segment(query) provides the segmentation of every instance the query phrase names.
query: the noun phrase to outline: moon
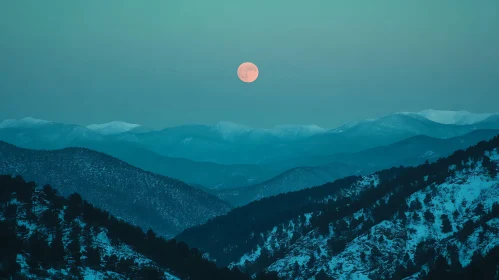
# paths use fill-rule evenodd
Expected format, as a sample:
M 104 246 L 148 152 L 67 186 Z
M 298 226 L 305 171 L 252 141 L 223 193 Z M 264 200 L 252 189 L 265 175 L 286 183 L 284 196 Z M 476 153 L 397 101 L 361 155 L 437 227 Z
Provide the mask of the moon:
M 239 66 L 237 70 L 237 74 L 240 80 L 244 82 L 249 83 L 253 82 L 258 78 L 259 72 L 259 71 L 256 65 L 250 62 L 244 62 Z

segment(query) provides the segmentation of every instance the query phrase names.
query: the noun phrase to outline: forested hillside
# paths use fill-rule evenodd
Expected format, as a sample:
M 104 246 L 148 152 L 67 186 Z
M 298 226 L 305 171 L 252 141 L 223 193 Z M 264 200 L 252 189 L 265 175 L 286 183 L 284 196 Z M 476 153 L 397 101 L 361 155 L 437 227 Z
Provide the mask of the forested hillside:
M 139 227 L 133 226 L 88 203 L 77 194 L 73 194 L 66 198 L 57 195 L 57 191 L 48 185 L 39 188 L 32 182 L 25 182 L 22 178 L 4 175 L 0 177 L 0 249 L 0 279 L 166 279 L 250 279 L 238 270 L 220 269 L 213 263 L 205 259 L 200 251 L 190 248 L 184 243 L 159 237 L 151 229 L 145 233 Z M 275 279 L 275 276 L 262 274 L 258 279 Z
M 141 226 L 145 230 L 152 228 L 159 234 L 166 237 L 171 237 L 188 227 L 201 224 L 212 217 L 226 213 L 230 209 L 230 205 L 214 196 L 188 185 L 181 181 L 142 170 L 120 160 L 105 154 L 84 148 L 69 148 L 51 151 L 24 149 L 0 141 L 0 174 L 20 175 L 27 180 L 31 180 L 41 184 L 49 184 L 59 191 L 62 195 L 67 196 L 75 192 L 96 206 L 135 225 Z
M 238 267 L 250 274 L 262 270 L 276 272 L 285 279 L 307 279 L 320 275 L 340 279 L 419 279 L 437 274 L 442 264 L 441 255 L 455 275 L 463 275 L 474 265 L 491 258 L 486 257 L 490 250 L 499 244 L 499 207 L 499 181 L 497 174 L 499 136 L 489 141 L 484 141 L 464 151 L 457 151 L 447 158 L 413 167 L 399 167 L 381 171 L 367 176 L 349 177 L 314 188 L 263 199 L 233 210 L 226 215 L 212 219 L 207 224 L 186 230 L 178 238 L 206 252 L 222 266 Z

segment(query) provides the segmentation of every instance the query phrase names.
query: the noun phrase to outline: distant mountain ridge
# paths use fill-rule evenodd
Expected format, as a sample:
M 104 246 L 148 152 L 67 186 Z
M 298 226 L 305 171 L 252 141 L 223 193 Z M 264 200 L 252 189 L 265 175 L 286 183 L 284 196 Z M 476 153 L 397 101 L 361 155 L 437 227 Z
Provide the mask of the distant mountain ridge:
M 446 111 L 438 110 L 428 109 L 415 113 L 426 118 L 432 121 L 444 124 L 449 124 L 464 125 L 475 124 L 485 120 L 493 116 L 498 116 L 499 113 L 483 113 L 481 114 L 471 113 L 467 111 Z
M 372 120 L 368 120 L 346 125 L 336 129 L 328 130 L 312 125 L 304 125 L 278 126 L 272 129 L 256 129 L 229 122 L 221 122 L 213 126 L 199 125 L 187 125 L 157 130 L 150 130 L 134 124 L 115 122 L 87 127 L 30 119 L 3 121 L 0 126 L 0 139 L 24 148 L 45 149 L 58 149 L 68 147 L 86 147 L 117 156 L 126 155 L 128 159 L 133 158 L 133 154 L 125 154 L 126 150 L 147 150 L 165 157 L 187 159 L 192 161 L 217 163 L 226 166 L 238 164 L 247 165 L 261 165 L 303 158 L 307 158 L 334 154 L 339 152 L 352 153 L 379 146 L 388 145 L 413 136 L 422 135 L 438 138 L 449 138 L 463 135 L 477 129 L 499 129 L 499 114 L 476 114 L 433 110 L 416 113 L 396 113 Z M 238 175 L 242 172 L 215 172 L 220 177 L 206 187 L 213 188 L 219 186 L 223 188 L 237 186 L 227 182 L 237 181 L 239 185 L 252 185 L 268 179 L 286 170 L 279 169 L 271 172 L 253 173 L 246 179 Z M 181 174 L 174 174 L 155 169 L 154 171 L 198 185 L 204 185 L 195 175 L 199 170 L 190 175 L 195 180 L 189 180 Z M 147 162 L 142 159 L 134 158 L 134 165 L 146 169 Z M 108 147 L 129 146 L 115 155 Z M 291 167 L 310 166 L 310 163 L 305 160 Z M 435 116 L 440 116 L 440 122 L 431 121 L 428 117 L 438 120 Z
M 355 175 L 363 175 L 394 166 L 410 166 L 422 164 L 426 161 L 433 162 L 439 158 L 447 156 L 458 150 L 474 145 L 481 141 L 487 141 L 499 134 L 499 130 L 476 130 L 464 135 L 446 139 L 440 139 L 423 135 L 416 136 L 385 146 L 376 147 L 355 153 L 345 153 L 307 159 L 310 166 L 292 168 L 270 179 L 258 184 L 220 190 L 212 192 L 222 199 L 236 206 L 244 205 L 258 199 L 284 193 L 322 185 L 343 177 Z M 293 162 L 281 163 L 292 166 Z M 303 159 L 297 159 L 298 162 L 303 162 Z
M 144 229 L 151 228 L 163 236 L 170 237 L 182 230 L 189 227 L 200 224 L 211 218 L 225 213 L 230 209 L 229 205 L 216 197 L 188 185 L 178 180 L 144 171 L 115 158 L 98 152 L 83 148 L 68 148 L 53 151 L 33 150 L 19 148 L 4 142 L 0 142 L 0 174 L 20 175 L 29 180 L 37 181 L 41 184 L 50 184 L 62 194 L 67 195 L 75 192 L 80 193 L 82 197 L 98 207 L 108 211 L 112 214 Z
M 87 125 L 86 128 L 97 132 L 102 134 L 107 135 L 119 134 L 127 132 L 142 133 L 151 131 L 153 130 L 141 125 L 128 123 L 119 121 L 114 121 L 108 123 Z

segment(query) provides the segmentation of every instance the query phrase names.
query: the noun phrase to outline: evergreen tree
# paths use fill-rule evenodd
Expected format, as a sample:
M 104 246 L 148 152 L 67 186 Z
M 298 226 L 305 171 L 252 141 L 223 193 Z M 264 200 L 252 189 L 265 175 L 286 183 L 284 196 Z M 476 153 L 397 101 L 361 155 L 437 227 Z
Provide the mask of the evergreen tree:
M 50 249 L 51 257 L 52 262 L 54 267 L 57 268 L 61 267 L 64 263 L 64 259 L 65 253 L 63 241 L 63 234 L 61 229 L 60 228 L 55 231 L 54 237 L 51 243 Z
M 314 253 L 313 255 L 312 253 L 307 263 L 307 267 L 310 269 L 314 267 L 316 260 Z
M 442 224 L 441 227 L 443 233 L 447 233 L 452 231 L 452 226 L 450 221 L 447 215 L 446 214 L 442 214 L 441 217 Z
M 30 251 L 29 261 L 35 266 L 41 265 L 43 268 L 47 268 L 49 263 L 50 257 L 50 249 L 49 245 L 47 241 L 47 236 L 36 229 L 32 234 L 28 240 L 26 249 Z
M 85 254 L 84 254 L 86 257 L 85 261 L 88 266 L 95 269 L 100 268 L 101 264 L 101 253 L 99 248 L 95 248 L 95 247 L 90 246 L 85 248 Z
M 148 266 L 141 268 L 138 274 L 138 279 L 142 279 L 146 280 L 153 279 L 163 279 L 163 275 L 164 275 L 161 271 L 154 267 Z
M 316 275 L 315 274 L 315 279 L 318 280 L 330 280 L 334 279 L 330 277 L 325 273 L 324 269 L 320 269 L 322 270 Z
M 433 213 L 432 213 L 429 209 L 424 212 L 424 218 L 428 223 L 433 224 L 435 221 L 435 217 Z
M 17 238 L 15 229 L 15 224 L 4 221 L 0 221 L 0 246 L 1 250 L 0 259 L 0 278 L 5 279 L 19 271 L 20 267 L 16 260 L 17 253 L 19 252 L 22 247 L 21 241 Z
M 414 212 L 412 216 L 412 217 L 415 222 L 419 222 L 421 219 L 418 213 L 416 212 Z
M 481 216 L 486 214 L 484 209 L 484 205 L 482 203 L 478 203 L 476 208 L 475 209 L 475 214 Z
M 436 260 L 434 265 L 431 267 L 426 279 L 431 280 L 440 280 L 445 279 L 446 276 L 450 268 L 446 260 L 443 256 L 439 255 Z
M 72 229 L 69 235 L 69 237 L 70 241 L 68 245 L 68 249 L 72 262 L 75 266 L 80 266 L 81 264 L 81 247 L 79 238 L 80 236 L 80 229 L 79 225 L 75 222 L 72 222 Z
M 40 218 L 40 222 L 46 227 L 49 229 L 49 232 L 53 232 L 54 230 L 60 226 L 59 215 L 59 213 L 54 209 L 48 209 L 42 213 Z

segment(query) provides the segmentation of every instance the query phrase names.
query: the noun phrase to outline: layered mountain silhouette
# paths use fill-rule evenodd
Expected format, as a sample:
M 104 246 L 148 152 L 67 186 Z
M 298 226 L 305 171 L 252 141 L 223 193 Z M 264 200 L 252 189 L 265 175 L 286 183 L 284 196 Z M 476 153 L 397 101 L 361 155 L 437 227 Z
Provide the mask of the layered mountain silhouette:
M 71 146 L 86 147 L 90 142 L 131 143 L 164 156 L 230 165 L 235 164 L 262 164 L 302 157 L 327 155 L 342 152 L 355 152 L 382 145 L 387 145 L 417 135 L 425 135 L 437 138 L 449 138 L 463 135 L 477 129 L 499 129 L 499 120 L 496 114 L 476 114 L 461 112 L 427 110 L 419 113 L 396 113 L 373 120 L 368 120 L 352 123 L 332 130 L 328 130 L 312 125 L 305 126 L 301 125 L 279 126 L 272 129 L 255 129 L 232 123 L 222 122 L 212 126 L 200 125 L 187 125 L 159 130 L 150 130 L 137 125 L 118 122 L 109 124 L 82 126 L 61 124 L 27 118 L 20 120 L 7 120 L 0 123 L 0 139 L 24 148 L 49 149 L 63 148 Z M 301 162 L 298 166 L 308 166 L 308 162 Z
M 266 197 L 321 185 L 346 176 L 368 174 L 376 171 L 395 166 L 409 166 L 421 164 L 427 161 L 431 162 L 449 155 L 457 150 L 465 148 L 484 140 L 489 140 L 499 134 L 499 130 L 476 130 L 465 135 L 446 139 L 442 139 L 421 135 L 408 138 L 390 145 L 373 148 L 356 153 L 346 153 L 317 157 L 311 157 L 307 161 L 316 166 L 300 167 L 292 168 L 271 179 L 255 185 L 219 190 L 213 192 L 222 199 L 227 201 L 236 206 L 244 205 L 252 201 Z M 297 164 L 291 161 L 281 163 L 281 166 Z M 297 162 L 304 160 L 299 158 Z
M 161 235 L 169 237 L 186 228 L 203 223 L 211 218 L 225 213 L 230 209 L 229 205 L 216 197 L 177 180 L 142 170 L 110 156 L 84 148 L 69 148 L 51 151 L 19 148 L 4 142 L 0 142 L 0 174 L 20 175 L 28 180 L 32 180 L 42 185 L 49 184 L 59 191 L 63 195 L 69 195 L 75 192 L 81 194 L 84 199 L 116 216 L 141 227 L 145 230 L 151 228 Z
M 413 167 L 390 168 L 367 175 L 348 177 L 317 187 L 266 198 L 235 209 L 225 215 L 217 217 L 200 226 L 185 230 L 177 238 L 205 252 L 221 266 L 237 267 L 251 274 L 260 271 L 274 271 L 283 279 L 464 279 L 473 274 L 482 279 L 493 279 L 497 274 L 497 256 L 499 249 L 499 135 L 488 141 L 482 141 L 464 151 L 460 150 L 447 157 Z
M 212 126 L 198 125 L 187 125 L 159 130 L 154 130 L 140 125 L 120 122 L 83 126 L 58 123 L 30 118 L 18 120 L 5 120 L 0 123 L 0 140 L 25 148 L 40 149 L 59 149 L 69 147 L 84 147 L 111 155 L 145 170 L 178 179 L 192 185 L 216 189 L 221 189 L 255 185 L 268 180 L 292 168 L 327 164 L 337 161 L 329 156 L 341 153 L 352 153 L 383 145 L 388 145 L 413 136 L 422 135 L 443 139 L 462 135 L 478 129 L 499 129 L 499 119 L 497 114 L 475 114 L 464 112 L 426 110 L 418 113 L 398 113 L 372 120 L 367 120 L 348 124 L 333 130 L 328 130 L 312 125 L 296 125 L 280 126 L 270 129 L 256 129 L 228 122 L 222 122 Z

